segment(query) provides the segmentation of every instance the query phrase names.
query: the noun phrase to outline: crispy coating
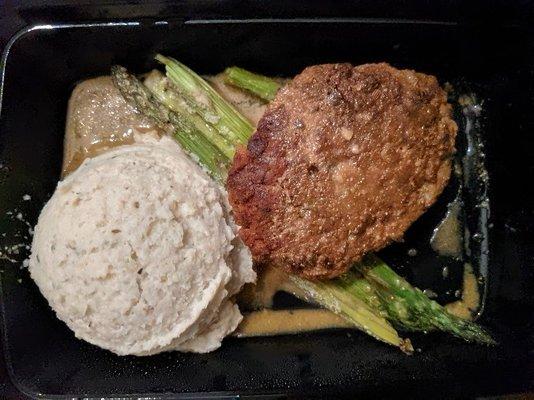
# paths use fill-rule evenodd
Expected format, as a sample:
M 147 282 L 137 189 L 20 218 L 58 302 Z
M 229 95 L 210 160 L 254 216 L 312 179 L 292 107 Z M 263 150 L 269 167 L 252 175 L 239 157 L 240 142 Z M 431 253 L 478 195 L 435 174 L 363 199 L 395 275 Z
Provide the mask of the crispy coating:
M 240 235 L 251 250 L 256 261 L 270 264 L 309 279 L 333 278 L 343 273 L 366 253 L 381 249 L 392 241 L 400 240 L 406 230 L 436 199 L 448 182 L 457 126 L 451 118 L 451 106 L 435 77 L 408 70 L 400 70 L 382 63 L 355 66 L 348 64 L 328 64 L 309 67 L 279 91 L 276 97 L 268 107 L 247 147 L 239 149 L 235 156 L 227 184 L 237 223 L 241 226 Z

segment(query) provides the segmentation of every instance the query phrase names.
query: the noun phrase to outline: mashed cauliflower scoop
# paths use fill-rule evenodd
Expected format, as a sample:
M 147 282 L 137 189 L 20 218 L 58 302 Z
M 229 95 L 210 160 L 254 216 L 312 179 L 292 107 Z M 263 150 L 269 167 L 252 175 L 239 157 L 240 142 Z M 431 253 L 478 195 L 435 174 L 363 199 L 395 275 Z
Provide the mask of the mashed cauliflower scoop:
M 245 283 L 254 281 L 255 277 L 249 252 L 236 235 L 237 229 L 230 216 L 225 192 L 185 154 L 174 140 L 164 137 L 159 140 L 145 137 L 132 145 L 122 146 L 86 161 L 73 173 L 61 182 L 40 215 L 35 231 L 29 267 L 31 275 L 57 315 L 80 338 L 120 355 L 146 355 L 173 350 L 197 352 L 209 352 L 219 347 L 223 338 L 234 330 L 242 319 L 239 309 L 230 299 Z

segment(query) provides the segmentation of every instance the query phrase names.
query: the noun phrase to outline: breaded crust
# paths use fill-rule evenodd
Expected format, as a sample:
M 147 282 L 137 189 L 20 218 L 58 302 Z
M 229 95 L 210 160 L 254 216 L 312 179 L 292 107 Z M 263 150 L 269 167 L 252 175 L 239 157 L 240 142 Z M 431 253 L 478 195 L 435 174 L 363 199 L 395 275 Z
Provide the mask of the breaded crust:
M 392 241 L 401 239 L 407 228 L 432 204 L 448 182 L 457 126 L 451 118 L 451 106 L 435 77 L 408 70 L 399 70 L 382 63 L 355 66 L 348 64 L 328 64 L 309 67 L 279 91 L 275 99 L 268 107 L 247 147 L 239 149 L 234 158 L 227 185 L 236 220 L 241 227 L 240 235 L 251 250 L 256 261 L 270 264 L 309 279 L 333 278 L 343 273 L 366 253 L 381 249 Z

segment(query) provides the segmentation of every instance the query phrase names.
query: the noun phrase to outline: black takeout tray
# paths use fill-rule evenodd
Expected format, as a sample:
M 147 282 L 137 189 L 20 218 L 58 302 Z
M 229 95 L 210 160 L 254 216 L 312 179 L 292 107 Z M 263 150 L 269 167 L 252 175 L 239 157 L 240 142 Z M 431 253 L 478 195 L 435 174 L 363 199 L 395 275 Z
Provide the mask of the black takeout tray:
M 78 340 L 54 315 L 21 265 L 0 259 L 3 341 L 9 373 L 17 388 L 29 396 L 50 398 L 142 396 L 158 398 L 179 398 L 253 396 L 271 397 L 325 395 L 397 395 L 445 397 L 526 389 L 532 386 L 532 252 L 527 246 L 532 240 L 532 196 L 526 193 L 534 172 L 531 152 L 534 127 L 533 32 L 520 26 L 486 27 L 444 22 L 360 19 L 236 20 L 145 19 L 141 20 L 32 26 L 15 35 L 6 47 L 3 60 L 0 135 L 0 233 L 6 233 L 5 241 L 22 241 L 28 224 L 34 225 L 41 208 L 54 189 L 60 174 L 65 116 L 68 97 L 77 80 L 108 73 L 111 65 L 119 63 L 139 73 L 157 66 L 151 58 L 157 52 L 174 56 L 201 73 L 215 73 L 234 64 L 270 75 L 292 76 L 309 64 L 339 61 L 358 63 L 386 61 L 398 67 L 411 68 L 436 75 L 442 83 L 451 82 L 463 90 L 475 94 L 483 109 L 472 121 L 457 108 L 456 117 L 463 131 L 473 122 L 486 155 L 484 162 L 490 177 L 491 219 L 473 198 L 485 194 L 486 182 L 473 172 L 473 183 L 466 182 L 466 221 L 476 229 L 487 228 L 473 246 L 473 264 L 486 279 L 480 284 L 486 295 L 481 322 L 493 332 L 500 344 L 493 348 L 467 344 L 443 334 L 410 335 L 419 351 L 409 357 L 356 331 L 337 330 L 271 338 L 227 339 L 219 351 L 205 355 L 170 353 L 149 357 L 119 357 Z M 448 262 L 431 255 L 424 248 L 431 230 L 461 183 L 454 179 L 442 198 L 408 233 L 406 243 L 394 245 L 382 255 L 421 288 L 437 285 L 435 262 Z M 422 249 L 418 257 L 408 258 L 405 250 L 416 245 Z M 460 284 L 461 269 L 453 269 L 450 285 Z M 459 143 L 461 156 L 468 153 L 469 143 Z M 437 287 L 441 300 L 447 300 L 446 288 Z M 24 194 L 31 194 L 31 201 L 22 201 Z

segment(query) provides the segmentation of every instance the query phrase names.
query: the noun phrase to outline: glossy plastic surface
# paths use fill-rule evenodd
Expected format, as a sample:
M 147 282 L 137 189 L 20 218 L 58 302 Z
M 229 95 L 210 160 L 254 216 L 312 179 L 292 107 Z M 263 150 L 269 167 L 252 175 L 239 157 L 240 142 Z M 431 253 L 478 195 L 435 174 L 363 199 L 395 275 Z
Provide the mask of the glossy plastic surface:
M 16 217 L 18 213 L 32 226 L 59 178 L 66 105 L 72 87 L 81 79 L 108 73 L 110 66 L 118 62 L 139 73 L 156 66 L 151 57 L 157 52 L 173 55 L 201 73 L 216 73 L 230 65 L 237 65 L 269 75 L 291 76 L 309 64 L 338 61 L 357 63 L 387 61 L 400 68 L 411 68 L 436 75 L 442 83 L 450 82 L 463 92 L 475 93 L 483 107 L 480 116 L 465 115 L 457 108 L 456 117 L 463 131 L 473 126 L 483 143 L 490 180 L 491 220 L 478 203 L 487 187 L 477 172 L 465 183 L 466 222 L 483 240 L 472 242 L 472 262 L 479 271 L 489 271 L 483 285 L 487 287 L 486 309 L 481 321 L 495 333 L 500 345 L 494 349 L 471 345 L 441 334 L 411 335 L 421 352 L 409 357 L 356 331 L 341 330 L 271 338 L 228 339 L 219 351 L 206 355 L 171 353 L 145 358 L 117 356 L 80 341 L 54 315 L 21 265 L 0 259 L 4 340 L 10 375 L 21 390 L 32 396 L 60 397 L 155 396 L 172 397 L 218 395 L 355 394 L 367 395 L 402 394 L 417 395 L 491 392 L 528 387 L 532 348 L 532 258 L 526 246 L 532 235 L 532 197 L 524 192 L 526 178 L 532 177 L 531 135 L 534 123 L 530 116 L 534 105 L 532 32 L 518 28 L 503 28 L 498 32 L 448 23 L 357 20 L 273 21 L 171 21 L 45 26 L 25 30 L 11 41 L 6 50 L 0 128 L 0 233 L 6 233 L 0 244 L 24 242 L 28 226 Z M 428 248 L 429 236 L 461 182 L 454 179 L 442 198 L 406 235 L 406 242 L 392 246 L 382 255 L 414 284 L 439 292 L 441 301 L 451 300 L 451 289 L 460 287 L 461 266 L 451 262 L 451 275 L 444 283 L 440 268 L 451 261 L 436 257 Z M 459 141 L 460 155 L 469 154 L 465 137 Z M 415 258 L 405 254 L 412 246 L 420 250 Z M 30 193 L 31 201 L 21 199 Z

